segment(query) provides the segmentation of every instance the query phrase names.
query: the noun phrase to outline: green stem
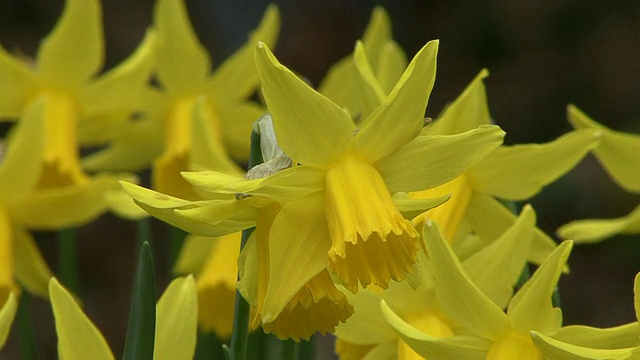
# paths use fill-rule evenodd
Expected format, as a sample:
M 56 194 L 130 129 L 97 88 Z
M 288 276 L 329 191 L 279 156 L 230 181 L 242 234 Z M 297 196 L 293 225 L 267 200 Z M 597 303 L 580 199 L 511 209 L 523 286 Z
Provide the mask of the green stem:
M 236 292 L 235 307 L 233 325 L 229 353 L 229 360 L 246 360 L 249 329 L 250 306 L 237 290 Z M 249 169 L 263 162 L 262 154 L 260 148 L 260 135 L 253 131 L 251 132 L 251 145 L 249 162 L 248 167 Z M 254 228 L 250 228 L 243 230 L 241 240 L 241 250 L 244 248 Z
M 282 348 L 281 359 L 286 360 L 294 360 L 297 358 L 296 355 L 298 351 L 298 345 L 295 341 L 291 340 L 285 340 L 287 341 L 282 341 Z
M 19 346 L 22 360 L 33 360 L 37 359 L 36 346 L 30 308 L 30 295 L 24 291 L 20 296 L 19 305 L 17 315 L 17 319 L 19 330 Z
M 301 341 L 298 345 L 298 350 L 296 354 L 296 360 L 309 360 L 314 359 L 314 348 L 313 337 L 308 341 Z
M 80 290 L 80 286 L 78 266 L 78 258 L 76 246 L 77 238 L 75 228 L 69 228 L 58 231 L 59 246 L 58 269 L 58 276 L 66 288 L 76 295 L 79 295 Z

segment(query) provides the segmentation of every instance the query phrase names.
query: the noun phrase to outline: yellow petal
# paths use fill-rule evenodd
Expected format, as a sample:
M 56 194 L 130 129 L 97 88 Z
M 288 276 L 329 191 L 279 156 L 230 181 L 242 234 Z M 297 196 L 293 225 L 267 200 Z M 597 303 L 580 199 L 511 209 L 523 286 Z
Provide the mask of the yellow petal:
M 206 77 L 210 70 L 210 62 L 209 55 L 199 42 L 190 23 L 187 11 L 183 0 L 161 0 L 156 3 L 154 14 L 154 24 L 158 37 L 158 53 L 157 74 L 160 82 L 169 92 L 184 95 L 191 95 L 203 89 Z
M 431 271 L 435 279 L 436 292 L 439 304 L 444 311 L 446 315 L 466 329 L 486 339 L 495 339 L 508 331 L 509 324 L 506 316 L 503 311 L 486 296 L 472 281 L 465 271 L 446 241 L 442 239 L 439 229 L 435 223 L 429 222 L 424 227 L 423 233 L 431 266 Z
M 476 285 L 497 305 L 501 308 L 506 308 L 511 297 L 515 286 L 526 264 L 535 225 L 536 214 L 528 204 L 522 211 L 515 223 L 499 238 L 463 261 L 463 266 Z
M 280 29 L 280 15 L 278 7 L 274 4 L 270 4 L 267 8 L 260 23 L 250 36 L 248 41 L 230 57 L 223 62 L 215 71 L 211 77 L 209 88 L 214 98 L 219 98 L 227 100 L 243 100 L 252 94 L 260 84 L 260 82 L 254 59 L 254 49 L 258 41 L 265 43 L 270 47 L 275 47 L 276 39 Z
M 447 194 L 434 198 L 419 199 L 411 198 L 403 199 L 394 197 L 393 201 L 397 208 L 402 213 L 404 217 L 408 219 L 412 219 L 421 214 L 427 211 L 440 206 L 445 203 L 451 198 L 451 194 Z
M 23 197 L 37 185 L 40 174 L 43 149 L 45 140 L 44 127 L 44 110 L 46 106 L 46 98 L 42 97 L 28 105 L 23 117 L 15 127 L 8 140 L 8 147 L 3 155 L 0 165 L 0 201 L 5 204 L 13 200 Z
M 350 319 L 336 328 L 336 335 L 339 339 L 353 344 L 364 345 L 374 345 L 398 340 L 398 336 L 394 329 L 387 323 L 380 308 L 380 301 L 384 298 L 381 294 L 368 290 L 364 290 L 354 294 L 346 292 L 346 296 L 354 307 L 354 313 Z
M 348 115 L 340 108 L 328 99 L 311 88 L 288 69 L 279 63 L 265 44 L 261 43 L 256 49 L 255 58 L 262 82 L 263 93 L 273 119 L 274 129 L 278 138 L 279 145 L 285 153 L 296 161 L 304 164 L 322 167 L 333 163 L 345 154 L 353 142 L 354 125 Z
M 365 356 L 371 353 L 378 346 L 374 345 L 363 345 L 351 343 L 342 339 L 339 336 L 336 340 L 334 350 L 336 354 L 340 359 L 345 360 L 360 360 L 365 359 Z M 395 342 L 386 345 L 391 345 L 391 354 L 395 355 Z
M 212 247 L 216 243 L 216 238 L 212 237 L 206 237 L 188 234 L 184 241 L 173 269 L 174 274 L 195 274 L 201 271 L 201 270 L 208 258 Z
M 76 89 L 96 73 L 103 64 L 104 48 L 101 7 L 97 0 L 67 0 L 61 16 L 52 32 L 44 39 L 37 56 L 39 74 L 45 82 L 58 88 L 69 89 Z
M 640 325 L 636 320 L 634 322 L 624 325 L 608 328 L 597 328 L 586 326 L 576 325 L 563 327 L 553 334 L 553 339 L 579 346 L 606 349 L 613 349 L 640 346 L 640 340 L 638 336 L 640 332 Z
M 589 129 L 572 131 L 549 143 L 508 146 L 503 146 L 498 148 L 470 169 L 468 175 L 477 191 L 498 197 L 513 200 L 521 200 L 532 197 L 540 191 L 542 187 L 554 181 L 569 171 L 592 149 L 599 144 L 600 131 Z
M 58 352 L 60 359 L 70 360 L 97 359 L 114 359 L 110 349 L 106 341 L 100 332 L 90 320 L 83 312 L 73 298 L 58 282 L 55 278 L 51 278 L 49 285 L 49 294 L 55 320 L 56 330 L 58 337 Z
M 153 360 L 176 360 L 193 358 L 195 352 L 197 333 L 197 319 L 198 305 L 195 281 L 191 275 L 187 277 L 175 279 L 169 285 L 157 303 L 157 312 Z
M 14 293 L 10 293 L 7 299 L 4 303 L 0 309 L 0 350 L 4 346 L 9 334 L 15 315 L 17 311 L 18 303 L 16 299 L 16 295 Z
M 602 360 L 633 359 L 632 354 L 638 354 L 637 348 L 615 349 L 594 349 L 594 348 L 578 346 L 556 340 L 537 332 L 532 332 L 533 343 L 541 350 L 545 357 L 549 359 L 568 360 Z
M 18 118 L 22 113 L 25 105 L 35 89 L 35 76 L 30 68 L 18 58 L 12 55 L 0 46 L 0 119 L 9 118 Z
M 249 101 L 243 102 L 217 102 L 215 105 L 215 111 L 220 123 L 220 130 L 223 135 L 222 139 L 224 143 L 225 149 L 232 158 L 242 162 L 247 162 L 249 158 L 250 140 L 250 136 L 252 129 L 252 124 L 260 118 L 267 110 L 256 103 Z
M 207 236 L 222 236 L 243 230 L 254 225 L 256 220 L 256 211 L 254 198 L 250 198 L 242 201 L 235 200 L 207 202 L 192 208 L 176 209 L 175 214 L 188 221 L 189 225 L 184 225 L 183 228 L 195 234 Z M 202 227 L 207 232 L 204 233 L 197 227 Z
M 634 307 L 636 315 L 636 317 L 640 323 L 640 275 L 636 275 L 634 282 Z
M 120 188 L 115 189 L 109 189 L 104 192 L 103 197 L 110 212 L 124 219 L 136 221 L 149 216 L 149 214 L 136 204 L 132 197 L 130 196 Z
M 379 57 L 378 66 L 375 72 L 376 77 L 384 93 L 389 94 L 399 80 L 407 66 L 408 62 L 405 54 L 398 44 L 390 40 L 384 46 L 378 57 Z
M 424 112 L 435 81 L 436 61 L 438 41 L 431 41 L 422 48 L 413 59 L 396 85 L 387 98 L 385 103 L 375 110 L 364 122 L 364 126 L 355 137 L 355 151 L 369 161 L 373 162 L 395 151 L 412 140 L 419 134 L 424 122 Z M 356 61 L 358 57 L 356 52 Z
M 501 144 L 505 133 L 498 126 L 485 126 L 460 134 L 444 136 L 420 136 L 394 153 L 376 162 L 375 166 L 384 178 L 390 192 L 410 192 L 423 190 L 437 186 L 451 180 L 479 161 Z
M 598 147 L 594 149 L 594 153 L 602 165 L 615 182 L 627 191 L 636 192 L 640 192 L 640 171 L 638 165 L 640 162 L 640 135 L 625 133 L 611 130 L 597 123 L 573 105 L 569 105 L 567 109 L 569 122 L 576 128 L 594 128 L 601 131 L 601 141 Z
M 565 241 L 556 248 L 539 267 L 533 275 L 514 296 L 509 305 L 507 313 L 510 321 L 514 328 L 526 333 L 532 330 L 540 331 L 544 333 L 551 333 L 560 328 L 562 320 L 562 315 L 560 309 L 552 306 L 551 298 L 570 252 L 573 245 L 573 241 Z
M 269 257 L 269 285 L 265 299 L 262 317 L 265 324 L 273 321 L 281 312 L 289 301 L 302 287 L 327 266 L 327 255 L 330 245 L 330 239 L 324 215 L 324 205 L 322 197 L 313 197 L 308 199 L 289 204 L 280 211 L 275 219 L 270 232 Z M 292 261 L 282 261 L 282 259 L 292 259 Z
M 386 94 L 382 89 L 375 75 L 367 56 L 366 51 L 362 42 L 358 41 L 355 48 L 354 55 L 354 59 L 358 72 L 361 76 L 363 85 L 361 90 L 364 94 L 366 103 L 365 108 L 373 110 L 383 103 L 386 99 Z M 365 118 L 371 114 L 369 111 L 368 113 L 359 115 Z
M 53 274 L 38 248 L 33 236 L 28 232 L 20 228 L 14 228 L 14 238 L 13 247 L 15 263 L 14 264 L 15 277 L 24 288 L 30 293 L 46 299 L 49 295 L 48 284 Z
M 395 328 L 405 343 L 409 345 L 413 350 L 427 359 L 434 360 L 462 359 L 475 360 L 484 360 L 486 357 L 486 353 L 491 344 L 488 340 L 477 337 L 465 336 L 456 336 L 448 338 L 436 338 L 418 330 L 407 323 L 390 308 L 387 303 L 383 300 L 380 305 L 384 316 L 388 323 Z
M 455 101 L 448 106 L 436 121 L 423 128 L 422 134 L 439 135 L 447 135 L 461 133 L 478 127 L 478 126 L 491 124 L 491 120 L 487 103 L 486 90 L 483 81 L 489 74 L 487 70 L 483 69 L 456 99 Z
M 557 232 L 560 237 L 564 239 L 570 239 L 575 240 L 577 244 L 590 243 L 594 243 L 611 237 L 618 234 L 635 234 L 640 232 L 640 206 L 638 206 L 632 212 L 625 216 L 619 218 L 607 219 L 587 219 L 574 221 L 559 228 Z
M 391 23 L 389 16 L 384 8 L 380 6 L 375 6 L 372 12 L 370 20 L 364 33 L 362 39 L 362 41 L 366 46 L 368 58 L 372 59 L 372 65 L 374 69 L 378 68 L 378 63 L 379 55 L 388 41 L 392 40 L 392 34 Z
M 156 37 L 154 31 L 147 31 L 146 36 L 133 54 L 123 62 L 88 85 L 78 96 L 78 101 L 85 106 L 86 116 L 102 112 L 118 110 L 124 108 L 135 110 L 139 107 L 138 93 L 146 86 L 151 74 L 152 67 L 155 62 Z
M 365 95 L 362 90 L 362 80 L 356 68 L 354 60 L 352 56 L 348 56 L 332 66 L 327 73 L 322 83 L 318 86 L 318 91 L 340 107 L 347 110 L 353 117 L 353 121 L 357 123 L 362 119 L 362 113 L 368 114 L 372 109 L 367 110 L 365 104 Z
M 13 250 L 14 243 L 16 238 L 14 234 L 14 230 L 10 220 L 4 211 L 0 211 L 0 304 L 4 304 L 8 297 L 13 292 L 19 295 L 20 289 L 14 282 L 14 271 L 15 253 Z

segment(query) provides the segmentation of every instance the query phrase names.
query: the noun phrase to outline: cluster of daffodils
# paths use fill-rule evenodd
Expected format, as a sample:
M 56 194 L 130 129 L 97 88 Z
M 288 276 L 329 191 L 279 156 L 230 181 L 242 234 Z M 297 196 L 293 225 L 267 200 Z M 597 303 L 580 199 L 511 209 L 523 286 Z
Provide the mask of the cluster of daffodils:
M 281 23 L 277 8 L 271 5 L 245 45 L 212 72 L 211 60 L 192 29 L 182 0 L 157 0 L 152 26 L 136 51 L 120 65 L 100 75 L 104 46 L 99 0 L 68 0 L 56 28 L 45 39 L 32 63 L 0 49 L 0 120 L 15 122 L 3 144 L 0 183 L 0 347 L 6 342 L 22 291 L 50 300 L 55 318 L 60 359 L 113 359 L 105 338 L 81 309 L 78 295 L 62 286 L 49 268 L 29 230 L 58 230 L 82 226 L 108 211 L 134 221 L 151 215 L 188 232 L 173 270 L 176 277 L 158 301 L 146 327 L 129 326 L 129 330 L 150 341 L 153 359 L 193 359 L 198 329 L 225 339 L 251 329 L 300 342 L 319 332 L 337 335 L 335 351 L 341 359 L 640 359 L 640 322 L 605 329 L 564 325 L 556 299 L 558 278 L 568 272 L 567 260 L 574 244 L 599 241 L 614 235 L 640 233 L 640 209 L 615 220 L 578 220 L 559 229 L 560 245 L 536 226 L 536 214 L 528 204 L 518 212 L 514 203 L 527 200 L 577 165 L 591 151 L 617 183 L 631 192 L 640 192 L 640 137 L 609 130 L 570 105 L 568 115 L 574 130 L 547 144 L 502 145 L 505 133 L 491 120 L 483 81 L 489 74 L 483 69 L 434 121 L 424 114 L 435 81 L 438 41 L 429 41 L 410 61 L 392 38 L 388 15 L 378 7 L 353 53 L 332 67 L 317 89 L 279 62 L 272 52 Z M 151 168 L 150 186 L 139 186 L 135 173 Z M 248 303 L 248 324 L 237 321 L 242 301 Z M 635 277 L 636 313 L 640 319 L 640 277 Z M 125 358 L 139 350 L 135 342 L 125 345 Z

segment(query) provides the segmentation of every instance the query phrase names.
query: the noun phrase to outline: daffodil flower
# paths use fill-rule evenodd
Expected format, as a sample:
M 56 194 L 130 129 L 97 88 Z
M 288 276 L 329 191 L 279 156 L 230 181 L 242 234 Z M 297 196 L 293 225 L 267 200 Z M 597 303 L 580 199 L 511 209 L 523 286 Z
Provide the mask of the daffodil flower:
M 154 360 L 192 359 L 195 351 L 197 332 L 197 301 L 195 281 L 190 277 L 174 279 L 157 302 L 156 328 L 147 331 L 155 331 Z M 85 314 L 69 292 L 61 286 L 55 278 L 51 278 L 49 285 L 50 298 L 53 311 L 58 339 L 58 353 L 60 358 L 70 360 L 79 359 L 115 359 L 106 341 L 98 329 Z
M 637 336 L 637 324 L 607 329 L 599 329 L 582 326 L 572 326 L 562 327 L 562 315 L 560 309 L 552 306 L 551 296 L 572 247 L 573 241 L 565 241 L 554 250 L 531 277 L 509 302 L 505 313 L 503 309 L 482 292 L 463 268 L 447 241 L 443 239 L 436 224 L 428 222 L 423 230 L 435 280 L 437 298 L 444 311 L 445 315 L 458 324 L 460 330 L 454 336 L 440 339 L 421 331 L 405 321 L 384 302 L 380 303 L 386 319 L 399 333 L 407 344 L 419 354 L 429 359 L 449 359 L 453 358 L 498 360 L 499 359 L 543 359 L 544 355 L 533 343 L 530 333 L 534 331 L 555 338 L 571 338 L 574 343 L 590 342 L 596 347 L 600 345 L 606 347 L 613 341 L 617 343 L 625 343 L 629 346 L 637 346 L 639 340 Z
M 119 190 L 117 183 L 120 176 L 108 175 L 93 178 L 84 172 L 80 165 L 79 144 L 92 144 L 102 143 L 127 121 L 130 114 L 138 108 L 138 95 L 148 81 L 154 57 L 153 50 L 154 35 L 149 33 L 137 51 L 119 66 L 101 76 L 95 77 L 102 64 L 104 48 L 100 6 L 98 0 L 67 0 L 61 17 L 53 30 L 43 41 L 38 51 L 34 67 L 0 48 L 0 118 L 5 120 L 20 119 L 27 107 L 41 97 L 45 97 L 44 124 L 38 131 L 44 132 L 46 137 L 37 189 L 32 201 L 24 204 L 23 212 L 35 220 L 34 226 L 50 228 L 75 226 L 90 220 L 112 207 L 118 207 L 105 194 Z M 61 204 L 71 211 L 60 211 Z
M 10 330 L 18 308 L 18 303 L 14 294 L 15 293 L 10 293 L 0 308 L 0 350 L 4 346 L 9 335 Z
M 592 129 L 601 132 L 601 140 L 598 146 L 592 150 L 598 160 L 616 184 L 627 191 L 635 193 L 640 192 L 640 172 L 638 168 L 640 160 L 637 155 L 640 150 L 640 136 L 636 134 L 626 133 L 612 130 L 598 123 L 571 104 L 568 108 L 568 120 L 576 129 Z M 588 219 L 575 221 L 565 225 L 558 229 L 558 235 L 563 238 L 571 238 L 581 243 L 591 243 L 600 241 L 618 234 L 635 234 L 640 233 L 640 206 L 636 208 L 626 216 L 610 219 Z
M 435 338 L 451 338 L 459 329 L 458 324 L 448 317 L 440 304 L 436 295 L 436 283 L 429 259 L 424 252 L 420 252 L 422 281 L 415 289 L 406 282 L 390 284 L 389 289 L 385 291 L 373 289 L 347 295 L 355 310 L 354 315 L 336 329 L 337 341 L 336 350 L 341 359 L 363 358 L 356 353 L 366 350 L 367 359 L 393 359 L 405 360 L 422 358 L 411 349 L 385 319 L 379 304 L 384 299 L 390 308 L 406 322 Z M 472 280 L 484 294 L 500 307 L 505 307 L 512 295 L 513 288 L 525 264 L 535 226 L 535 214 L 530 207 L 526 205 L 517 221 L 498 239 L 463 261 L 462 264 Z
M 629 346 L 627 339 L 610 337 L 609 342 L 605 344 L 598 344 L 603 347 L 598 347 L 593 341 L 582 341 L 582 346 L 576 345 L 569 342 L 553 338 L 534 331 L 532 334 L 534 343 L 542 352 L 547 358 L 561 360 L 593 360 L 608 359 L 613 360 L 640 359 L 640 346 Z M 640 323 L 640 274 L 637 274 L 634 281 L 635 307 L 636 317 Z M 636 334 L 640 337 L 640 327 L 636 322 L 634 327 L 638 330 Z
M 105 151 L 90 157 L 84 163 L 89 169 L 138 170 L 147 166 L 153 161 L 153 187 L 160 192 L 191 200 L 198 198 L 180 175 L 181 171 L 213 170 L 242 175 L 241 169 L 230 158 L 245 162 L 248 158 L 251 124 L 266 111 L 263 107 L 249 99 L 260 84 L 253 57 L 253 49 L 258 40 L 274 45 L 279 29 L 279 11 L 274 5 L 268 7 L 260 24 L 244 46 L 212 72 L 209 55 L 199 42 L 189 22 L 188 15 L 183 0 L 158 0 L 154 15 L 154 25 L 158 38 L 158 59 L 156 73 L 162 93 L 149 93 L 148 102 L 156 106 L 148 120 L 148 126 L 134 124 Z M 160 136 L 147 136 L 143 134 L 149 126 L 161 130 Z M 162 149 L 162 154 L 150 153 L 147 148 Z
M 444 238 L 451 242 L 459 255 L 463 257 L 499 236 L 515 221 L 515 215 L 494 198 L 509 200 L 524 200 L 536 194 L 546 185 L 552 182 L 570 170 L 592 149 L 599 143 L 600 131 L 586 129 L 574 131 L 548 143 L 542 144 L 528 144 L 499 147 L 465 171 L 462 175 L 439 187 L 421 192 L 409 193 L 410 198 L 432 197 L 438 195 L 449 193 L 453 196 L 449 202 L 414 219 L 414 223 L 418 226 L 428 220 L 436 221 L 442 230 Z M 483 79 L 488 76 L 488 72 L 483 70 L 437 120 L 426 126 L 420 136 L 440 134 L 456 134 L 491 122 Z M 555 247 L 555 242 L 540 230 L 536 230 L 529 260 L 539 265 Z M 470 229 L 479 236 L 473 238 L 467 238 Z

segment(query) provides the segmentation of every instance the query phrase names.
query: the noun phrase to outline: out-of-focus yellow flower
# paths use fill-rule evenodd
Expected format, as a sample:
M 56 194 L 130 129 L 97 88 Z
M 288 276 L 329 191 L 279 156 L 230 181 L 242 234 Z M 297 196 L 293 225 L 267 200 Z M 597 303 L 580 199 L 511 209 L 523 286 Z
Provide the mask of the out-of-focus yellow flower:
M 147 100 L 154 107 L 145 127 L 135 123 L 105 151 L 90 157 L 84 163 L 89 169 L 138 170 L 147 166 L 153 160 L 153 187 L 161 192 L 194 201 L 197 197 L 180 175 L 181 171 L 214 170 L 241 175 L 241 170 L 230 158 L 244 161 L 248 160 L 251 125 L 265 112 L 264 108 L 250 99 L 260 83 L 253 57 L 253 50 L 258 40 L 274 45 L 278 34 L 280 22 L 278 8 L 274 5 L 269 6 L 260 24 L 244 46 L 212 72 L 209 55 L 199 42 L 189 22 L 188 14 L 182 0 L 159 0 L 155 6 L 154 25 L 158 38 L 158 59 L 156 73 L 161 92 L 149 92 Z M 148 136 L 145 132 L 151 127 L 161 130 L 160 136 Z M 148 152 L 149 148 L 162 150 L 161 154 Z
M 530 334 L 533 331 L 555 338 L 571 338 L 573 343 L 578 345 L 590 342 L 595 348 L 601 345 L 606 348 L 612 341 L 625 343 L 629 346 L 638 346 L 637 323 L 609 329 L 598 329 L 581 326 L 561 327 L 562 317 L 560 309 L 553 306 L 551 297 L 570 251 L 573 243 L 568 240 L 558 246 L 541 265 L 534 274 L 513 297 L 508 304 L 506 313 L 475 285 L 434 223 L 427 223 L 424 229 L 424 234 L 436 284 L 436 294 L 445 314 L 459 325 L 460 330 L 455 336 L 439 339 L 424 332 L 406 322 L 383 301 L 382 309 L 386 319 L 400 334 L 406 343 L 419 354 L 429 359 L 449 359 L 454 358 L 500 360 L 515 359 L 543 359 L 544 355 L 533 343 Z
M 573 105 L 568 105 L 568 120 L 576 129 L 593 129 L 601 132 L 601 140 L 598 146 L 593 149 L 593 153 L 615 183 L 628 191 L 636 193 L 640 192 L 640 141 L 640 135 L 615 131 L 604 126 L 591 119 L 585 114 Z M 591 243 L 603 240 L 618 234 L 635 234 L 640 233 L 640 207 L 636 207 L 632 212 L 625 216 L 611 219 L 588 219 L 575 221 L 565 225 L 558 229 L 558 235 L 563 238 L 571 238 L 580 243 Z
M 195 280 L 190 276 L 185 278 L 179 278 L 172 281 L 158 301 L 156 312 L 156 328 L 147 330 L 155 332 L 154 359 L 176 360 L 193 358 L 195 350 L 197 334 L 197 301 Z M 58 354 L 61 359 L 75 360 L 96 359 L 115 359 L 106 341 L 100 332 L 77 304 L 69 292 L 60 285 L 56 279 L 52 278 L 49 283 L 49 291 L 58 337 Z
M 15 294 L 11 292 L 0 308 L 0 350 L 4 345 L 8 337 L 10 330 L 18 308 L 18 304 Z
M 15 120 L 22 117 L 26 108 L 41 97 L 46 97 L 43 127 L 34 131 L 43 131 L 46 137 L 39 178 L 33 200 L 22 209 L 35 221 L 33 227 L 50 228 L 75 226 L 91 220 L 114 205 L 107 194 L 120 190 L 117 185 L 118 176 L 104 175 L 93 178 L 87 175 L 80 166 L 79 144 L 95 144 L 102 143 L 127 121 L 131 113 L 138 108 L 138 94 L 146 86 L 154 58 L 153 49 L 154 37 L 150 32 L 137 51 L 119 66 L 99 77 L 95 77 L 102 64 L 104 47 L 102 29 L 101 9 L 98 0 L 67 0 L 61 17 L 52 32 L 44 39 L 36 57 L 34 68 L 0 48 L 0 118 L 4 120 Z M 51 221 L 51 211 L 55 211 L 59 221 Z M 66 211 L 61 210 L 63 204 Z
M 421 331 L 435 338 L 446 338 L 454 336 L 459 326 L 446 315 L 436 296 L 436 284 L 429 260 L 424 252 L 420 252 L 422 258 L 420 262 L 422 278 L 415 290 L 408 282 L 390 284 L 389 289 L 384 291 L 374 289 L 362 291 L 354 295 L 347 294 L 350 302 L 354 305 L 355 313 L 347 322 L 336 329 L 338 339 L 336 350 L 341 359 L 361 359 L 366 355 L 370 360 L 392 358 L 402 360 L 418 359 L 422 358 L 406 344 L 390 324 L 386 322 L 380 307 L 380 302 L 384 299 L 391 309 L 405 321 Z M 513 289 L 524 266 L 535 228 L 535 213 L 527 205 L 514 225 L 498 239 L 463 261 L 462 265 L 479 289 L 501 308 L 507 304 L 513 293 Z

